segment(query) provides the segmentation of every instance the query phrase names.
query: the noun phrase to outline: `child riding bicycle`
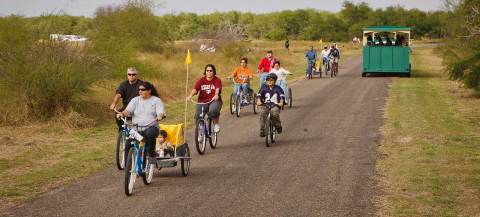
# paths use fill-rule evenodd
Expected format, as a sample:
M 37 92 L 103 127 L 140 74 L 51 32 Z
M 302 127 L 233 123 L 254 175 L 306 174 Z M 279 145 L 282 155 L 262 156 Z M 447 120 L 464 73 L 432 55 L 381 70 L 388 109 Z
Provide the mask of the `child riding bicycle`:
M 266 137 L 265 130 L 265 120 L 270 112 L 271 114 L 271 118 L 272 122 L 276 129 L 279 134 L 282 132 L 282 129 L 280 117 L 280 109 L 284 102 L 284 93 L 281 87 L 274 84 L 277 80 L 277 75 L 271 72 L 266 78 L 266 85 L 262 86 L 258 94 L 257 103 L 258 106 L 264 105 L 263 111 L 260 117 L 260 137 Z
M 232 72 L 231 76 L 234 80 L 234 95 L 237 96 L 241 90 L 243 91 L 244 95 L 248 95 L 248 94 L 250 90 L 250 82 L 253 77 L 253 74 L 252 70 L 247 67 L 248 62 L 248 58 L 242 58 L 240 63 L 241 65 L 240 66 L 235 68 L 236 69 Z M 245 102 L 242 103 L 249 103 L 247 98 Z
M 281 65 L 280 61 L 276 61 L 274 64 L 274 66 L 270 73 L 273 73 L 277 75 L 276 85 L 280 86 L 282 89 L 285 95 L 285 102 L 289 102 L 290 99 L 288 93 L 288 85 L 287 83 L 286 76 L 291 74 L 292 73 L 284 69 Z

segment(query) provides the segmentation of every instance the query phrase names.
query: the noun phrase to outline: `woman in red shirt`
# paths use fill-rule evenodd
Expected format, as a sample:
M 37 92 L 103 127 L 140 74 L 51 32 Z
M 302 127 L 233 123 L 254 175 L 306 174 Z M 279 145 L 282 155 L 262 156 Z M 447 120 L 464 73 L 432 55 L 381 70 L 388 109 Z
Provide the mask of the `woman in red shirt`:
M 214 126 L 214 132 L 218 133 L 220 131 L 219 120 L 220 113 L 222 105 L 221 93 L 222 85 L 221 80 L 216 75 L 216 70 L 214 64 L 206 64 L 204 71 L 204 76 L 196 81 L 195 85 L 190 94 L 187 98 L 187 100 L 191 100 L 192 97 L 198 93 L 198 103 L 209 103 L 207 104 L 196 104 L 196 113 L 195 118 L 198 119 L 203 107 L 204 111 L 207 111 L 208 116 L 212 119 Z

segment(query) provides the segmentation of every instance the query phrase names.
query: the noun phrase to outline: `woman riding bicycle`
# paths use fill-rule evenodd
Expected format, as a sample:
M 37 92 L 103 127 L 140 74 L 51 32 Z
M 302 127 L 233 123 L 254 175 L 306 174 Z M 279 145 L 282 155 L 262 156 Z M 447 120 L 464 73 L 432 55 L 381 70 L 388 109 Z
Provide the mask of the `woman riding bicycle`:
M 201 113 L 202 109 L 207 112 L 209 118 L 212 119 L 214 126 L 214 132 L 218 133 L 220 131 L 219 120 L 220 113 L 222 106 L 221 92 L 222 86 L 221 80 L 216 75 L 216 70 L 214 64 L 207 64 L 204 69 L 204 76 L 196 81 L 195 85 L 190 94 L 187 98 L 187 100 L 191 100 L 194 95 L 199 94 L 198 99 L 198 103 L 209 103 L 207 104 L 196 104 L 196 112 L 195 119 L 197 120 Z
M 258 106 L 265 105 L 262 113 L 260 116 L 260 137 L 266 137 L 265 130 L 265 121 L 270 111 L 271 117 L 272 122 L 276 129 L 279 134 L 282 132 L 282 129 L 280 117 L 280 108 L 283 104 L 284 100 L 284 93 L 281 87 L 275 85 L 277 78 L 276 74 L 270 72 L 266 79 L 266 85 L 262 86 L 258 94 L 257 103 Z
M 288 87 L 287 83 L 286 76 L 291 74 L 291 73 L 283 68 L 281 68 L 281 64 L 280 61 L 276 61 L 274 64 L 274 68 L 272 69 L 270 73 L 274 73 L 277 77 L 276 84 L 277 85 L 281 87 L 285 95 L 285 102 L 289 102 Z
M 236 97 L 238 93 L 239 95 L 240 89 L 241 89 L 246 96 L 249 92 L 250 88 L 250 81 L 253 77 L 253 73 L 252 70 L 247 67 L 248 59 L 246 58 L 242 58 L 241 61 L 241 66 L 234 68 L 236 69 L 232 72 L 231 76 L 234 80 L 234 94 Z M 247 103 L 249 102 L 244 102 Z
M 148 152 L 151 156 L 156 156 L 155 147 L 156 143 L 156 139 L 159 134 L 159 126 L 158 121 L 162 120 L 165 116 L 164 105 L 162 101 L 158 96 L 158 94 L 155 88 L 152 84 L 148 82 L 143 82 L 139 87 L 139 95 L 131 100 L 125 109 L 121 114 L 124 116 L 131 116 L 133 124 L 138 126 L 137 130 L 144 138 L 145 143 L 146 143 L 145 147 Z M 127 153 L 130 148 L 131 144 L 127 142 L 125 152 Z

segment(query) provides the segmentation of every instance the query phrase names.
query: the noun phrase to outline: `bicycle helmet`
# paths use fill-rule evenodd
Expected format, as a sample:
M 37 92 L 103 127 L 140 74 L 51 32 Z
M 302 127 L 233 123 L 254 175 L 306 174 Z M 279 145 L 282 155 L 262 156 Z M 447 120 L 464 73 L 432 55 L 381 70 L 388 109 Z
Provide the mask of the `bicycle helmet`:
M 269 73 L 266 78 L 266 80 L 270 79 L 274 79 L 272 80 L 277 81 L 277 77 L 278 78 L 276 74 L 274 73 Z

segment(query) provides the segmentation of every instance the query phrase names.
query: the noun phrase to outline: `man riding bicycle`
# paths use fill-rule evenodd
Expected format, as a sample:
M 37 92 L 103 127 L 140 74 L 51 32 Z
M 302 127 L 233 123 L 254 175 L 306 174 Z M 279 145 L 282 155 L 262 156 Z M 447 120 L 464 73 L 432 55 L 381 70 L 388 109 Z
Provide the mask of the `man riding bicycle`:
M 214 64 L 207 64 L 204 69 L 204 76 L 196 81 L 195 85 L 190 94 L 187 98 L 187 100 L 191 100 L 194 95 L 198 94 L 198 103 L 209 103 L 207 104 L 196 104 L 196 110 L 195 119 L 198 119 L 202 111 L 202 106 L 204 111 L 207 111 L 209 117 L 212 121 L 214 125 L 214 132 L 217 133 L 220 131 L 219 120 L 220 113 L 222 106 L 222 102 L 221 95 L 222 85 L 221 80 L 216 75 L 216 70 Z
M 284 102 L 284 93 L 281 87 L 275 85 L 277 78 L 276 74 L 270 73 L 266 78 L 266 85 L 262 86 L 258 94 L 257 103 L 258 106 L 265 105 L 262 113 L 260 116 L 260 137 L 266 137 L 265 130 L 265 121 L 270 111 L 271 114 L 271 119 L 273 124 L 277 130 L 280 135 L 282 131 L 280 116 L 280 109 Z
M 267 76 L 273 66 L 274 62 L 278 61 L 277 60 L 273 55 L 273 53 L 270 49 L 270 51 L 267 51 L 266 57 L 263 58 L 260 62 L 257 69 L 257 73 L 259 73 L 260 77 L 260 83 L 259 88 L 261 88 L 264 83 Z
M 231 76 L 234 80 L 234 94 L 236 97 L 239 93 L 241 89 L 246 96 L 249 93 L 250 89 L 250 81 L 253 77 L 253 73 L 252 70 L 247 67 L 248 62 L 248 58 L 242 58 L 241 61 L 240 66 L 235 68 L 236 69 L 232 72 Z M 247 100 L 249 99 L 244 99 L 247 101 L 243 103 L 249 103 Z
M 310 50 L 307 51 L 305 56 L 307 60 L 307 64 L 306 75 L 307 79 L 310 74 L 311 76 L 312 70 L 312 69 L 315 65 L 315 63 L 317 59 L 317 53 L 314 49 L 312 45 L 310 49 Z
M 116 90 L 116 93 L 114 97 L 113 101 L 110 106 L 110 109 L 113 110 L 115 109 L 117 104 L 120 99 L 122 99 L 122 108 L 119 109 L 120 112 L 124 110 L 132 99 L 135 97 L 139 96 L 139 88 L 142 83 L 143 85 L 143 81 L 138 79 L 138 72 L 135 68 L 131 67 L 126 70 L 128 71 L 127 72 L 128 78 L 120 84 Z M 117 119 L 116 118 L 116 122 L 118 126 L 119 131 L 123 130 L 123 126 L 122 128 L 123 123 L 121 120 Z
M 338 73 L 338 65 L 340 56 L 340 52 L 336 46 L 334 45 L 332 45 L 330 50 L 329 57 L 330 59 L 331 57 L 333 61 L 332 64 L 332 68 L 336 70 L 336 73 Z

